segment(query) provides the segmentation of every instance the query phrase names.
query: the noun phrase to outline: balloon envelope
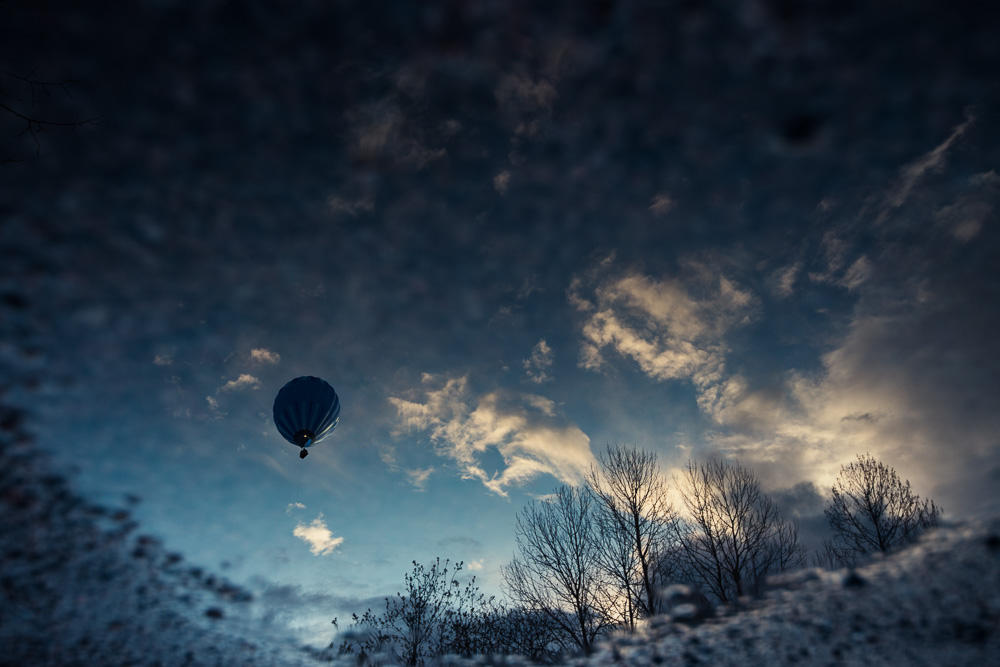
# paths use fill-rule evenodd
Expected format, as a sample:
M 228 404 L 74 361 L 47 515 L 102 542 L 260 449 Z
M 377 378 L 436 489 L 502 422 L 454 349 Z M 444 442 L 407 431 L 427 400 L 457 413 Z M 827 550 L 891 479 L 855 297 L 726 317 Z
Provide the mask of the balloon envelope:
M 332 432 L 339 421 L 340 407 L 339 397 L 331 385 L 319 378 L 311 376 L 302 376 L 289 381 L 279 391 L 274 401 L 273 416 L 277 429 L 288 442 L 299 447 L 307 447 L 322 440 Z

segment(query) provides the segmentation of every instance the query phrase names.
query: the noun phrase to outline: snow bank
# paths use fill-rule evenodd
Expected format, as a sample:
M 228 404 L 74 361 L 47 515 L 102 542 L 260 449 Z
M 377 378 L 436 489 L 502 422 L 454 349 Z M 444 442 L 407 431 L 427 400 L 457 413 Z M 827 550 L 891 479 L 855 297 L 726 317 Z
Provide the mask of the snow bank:
M 776 578 L 765 599 L 745 609 L 713 617 L 702 622 L 672 623 L 670 618 L 656 619 L 638 636 L 614 639 L 589 660 L 580 660 L 573 664 L 582 664 L 785 665 L 1000 665 L 1000 520 L 993 520 L 941 528 L 926 536 L 917 546 L 854 571 L 805 570 Z M 682 606 L 674 612 L 682 618 L 690 611 Z

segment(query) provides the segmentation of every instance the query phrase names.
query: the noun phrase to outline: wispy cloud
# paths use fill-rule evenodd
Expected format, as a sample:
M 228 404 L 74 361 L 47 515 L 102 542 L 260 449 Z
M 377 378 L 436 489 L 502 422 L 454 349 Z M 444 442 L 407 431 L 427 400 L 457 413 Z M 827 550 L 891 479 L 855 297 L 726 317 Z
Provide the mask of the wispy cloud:
M 871 197 L 854 221 L 837 224 L 825 232 L 822 240 L 823 264 L 808 272 L 809 279 L 815 282 L 842 286 L 853 292 L 873 278 L 876 266 L 868 257 L 872 233 L 885 237 L 893 233 L 893 227 L 912 229 L 912 223 L 922 215 L 917 212 L 896 216 L 899 210 L 916 198 L 920 204 L 931 206 L 938 225 L 946 227 L 957 241 L 966 242 L 978 235 L 983 223 L 992 212 L 992 203 L 985 195 L 989 180 L 988 171 L 982 179 L 974 177 L 968 183 L 976 191 L 961 196 L 954 203 L 944 206 L 935 201 L 928 201 L 929 194 L 926 188 L 918 187 L 931 173 L 942 171 L 949 153 L 957 142 L 975 123 L 974 115 L 968 114 L 965 121 L 954 127 L 947 138 L 931 150 L 902 168 L 894 182 L 887 190 Z M 859 232 L 861 227 L 868 229 L 868 240 Z
M 866 255 L 861 255 L 848 267 L 840 281 L 840 284 L 852 291 L 857 289 L 870 278 L 872 271 L 872 267 Z
M 251 374 L 245 373 L 241 373 L 236 379 L 228 381 L 218 388 L 220 392 L 235 391 L 248 388 L 255 389 L 259 389 L 260 385 L 260 380 Z
M 386 445 L 384 444 L 379 447 L 378 451 L 380 460 L 392 469 L 398 468 L 397 456 L 395 448 L 391 445 Z
M 423 130 L 418 124 L 409 122 L 392 96 L 379 102 L 354 109 L 349 115 L 349 121 L 353 128 L 354 138 L 353 150 L 356 157 L 364 161 L 388 160 L 402 166 L 407 166 L 420 170 L 431 162 L 443 158 L 447 153 L 446 148 L 430 148 L 424 144 Z
M 369 195 L 358 198 L 347 198 L 337 195 L 331 195 L 327 200 L 327 205 L 330 212 L 336 215 L 347 215 L 351 217 L 355 217 L 362 213 L 371 213 L 374 209 L 374 199 Z
M 425 374 L 423 400 L 410 400 L 391 396 L 389 400 L 396 410 L 399 422 L 397 433 L 407 430 L 428 431 L 438 454 L 455 461 L 463 478 L 479 480 L 494 493 L 506 497 L 508 487 L 521 485 L 540 475 L 550 475 L 566 483 L 576 484 L 582 480 L 594 459 L 590 450 L 589 439 L 579 428 L 558 414 L 552 401 L 542 396 L 494 391 L 476 397 L 470 393 L 466 377 L 441 379 Z M 487 470 L 482 467 L 482 456 L 492 447 L 502 456 L 504 467 L 500 470 Z
M 330 554 L 345 541 L 343 537 L 335 537 L 326 524 L 321 513 L 310 524 L 298 523 L 293 530 L 293 535 L 307 543 L 310 547 L 310 552 L 317 556 Z
M 970 178 L 968 187 L 951 203 L 940 207 L 935 213 L 935 220 L 937 224 L 947 229 L 957 241 L 965 243 L 977 237 L 993 217 L 1000 191 L 1000 178 L 994 170 L 977 174 Z
M 664 193 L 659 193 L 654 196 L 649 207 L 650 211 L 659 216 L 665 216 L 674 206 L 675 202 L 670 196 Z
M 940 168 L 944 163 L 947 153 L 952 146 L 969 128 L 974 123 L 975 119 L 970 113 L 965 121 L 954 128 L 952 132 L 944 141 L 929 152 L 904 167 L 896 183 L 886 197 L 883 207 L 875 221 L 876 226 L 885 221 L 894 210 L 900 208 L 909 198 L 913 190 L 922 177 L 929 171 Z
M 306 509 L 306 505 L 300 502 L 289 503 L 286 507 L 286 513 L 289 514 L 296 510 Z
M 431 474 L 434 472 L 435 468 L 433 467 L 408 469 L 405 472 L 408 479 L 415 489 L 419 491 L 424 491 L 428 480 Z
M 778 269 L 772 274 L 773 291 L 781 298 L 786 298 L 792 295 L 795 289 L 795 286 L 802 268 L 801 262 L 796 262 Z
M 473 571 L 482 571 L 484 568 L 484 559 L 476 559 L 468 562 L 466 566 L 468 570 Z
M 272 364 L 276 364 L 280 362 L 280 355 L 277 353 L 264 348 L 253 348 L 250 353 L 250 357 L 252 361 L 260 363 Z
M 552 83 L 545 78 L 535 79 L 523 74 L 507 74 L 502 77 L 495 89 L 494 94 L 502 112 L 514 129 L 515 136 L 531 137 L 536 135 L 550 116 L 553 105 L 558 96 L 556 89 Z
M 551 380 L 550 370 L 553 363 L 553 354 L 551 348 L 544 339 L 540 339 L 533 348 L 530 357 L 523 360 L 523 366 L 526 374 L 531 381 L 538 384 Z
M 171 355 L 167 354 L 158 354 L 154 356 L 153 363 L 158 366 L 168 366 L 173 363 L 173 359 Z
M 508 189 L 511 177 L 511 173 L 507 170 L 503 170 L 494 176 L 493 181 L 494 190 L 501 194 L 505 194 Z

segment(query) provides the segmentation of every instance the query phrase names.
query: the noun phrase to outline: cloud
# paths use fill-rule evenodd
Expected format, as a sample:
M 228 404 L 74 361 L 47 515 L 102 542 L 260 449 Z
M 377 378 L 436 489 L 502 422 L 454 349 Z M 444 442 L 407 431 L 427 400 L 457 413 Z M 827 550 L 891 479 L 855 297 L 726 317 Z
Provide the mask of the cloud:
M 323 519 L 323 515 L 319 514 L 310 524 L 297 523 L 292 534 L 310 545 L 310 552 L 317 556 L 330 554 L 345 541 L 343 537 L 334 537 Z
M 300 502 L 289 503 L 286 507 L 286 513 L 289 514 L 294 510 L 298 510 L 305 509 L 306 505 Z
M 280 355 L 265 348 L 253 348 L 250 353 L 250 357 L 252 361 L 260 363 L 275 364 L 279 363 L 280 359 Z
M 551 348 L 544 339 L 540 339 L 537 344 L 533 347 L 531 356 L 523 361 L 523 365 L 526 374 L 531 381 L 537 384 L 540 384 L 552 379 L 549 371 L 553 363 L 553 357 Z
M 531 111 L 540 109 L 549 110 L 558 96 L 554 86 L 548 81 L 544 79 L 535 80 L 523 74 L 509 74 L 502 77 L 495 90 L 495 97 L 503 106 L 514 107 Z
M 371 213 L 374 209 L 374 199 L 369 195 L 358 198 L 351 199 L 335 195 L 331 195 L 327 200 L 327 206 L 331 213 L 338 215 L 347 215 L 351 217 L 355 217 L 362 213 Z
M 380 460 L 389 467 L 394 470 L 398 468 L 398 464 L 397 460 L 396 451 L 394 447 L 390 445 L 381 445 L 378 451 Z
M 515 137 L 532 137 L 538 134 L 542 127 L 550 118 L 553 105 L 558 96 L 557 92 L 553 84 L 545 78 L 534 79 L 524 74 L 508 74 L 503 76 L 495 89 L 494 94 L 502 113 L 514 130 Z
M 822 356 L 819 372 L 789 371 L 781 388 L 762 388 L 730 378 L 708 412 L 719 427 L 707 437 L 714 447 L 756 466 L 770 486 L 784 486 L 789 479 L 808 479 L 827 489 L 843 465 L 860 452 L 869 452 L 897 469 L 902 477 L 912 480 L 916 493 L 933 497 L 955 511 L 979 512 L 993 480 L 990 471 L 997 469 L 996 433 L 1000 431 L 1000 414 L 986 407 L 995 395 L 994 384 L 997 367 L 991 333 L 1000 323 L 998 316 L 983 313 L 979 298 L 960 297 L 953 290 L 924 294 L 923 299 L 901 297 L 901 287 L 882 283 L 864 288 L 861 304 L 843 339 Z M 905 302 L 906 308 L 890 307 Z
M 173 363 L 173 359 L 171 355 L 167 354 L 157 354 L 154 358 L 153 363 L 158 366 L 168 366 Z
M 493 183 L 494 189 L 499 193 L 504 195 L 507 191 L 511 177 L 511 173 L 507 170 L 503 170 L 494 176 Z
M 825 231 L 820 244 L 823 254 L 823 271 L 810 271 L 808 276 L 811 281 L 823 283 L 840 283 L 837 275 L 845 265 L 847 257 L 852 246 L 845 237 L 848 232 L 839 227 Z
M 427 481 L 436 468 L 433 467 L 426 468 L 407 469 L 405 473 L 408 479 L 415 489 L 419 491 L 425 491 Z
M 945 153 L 969 126 L 969 120 L 953 131 L 946 141 L 902 172 L 909 179 L 885 210 L 900 209 L 893 223 L 874 228 L 846 224 L 827 231 L 822 239 L 823 267 L 813 278 L 847 287 L 854 299 L 848 318 L 822 334 L 819 368 L 789 369 L 779 381 L 756 386 L 752 378 L 728 377 L 719 386 L 718 396 L 704 407 L 716 426 L 708 435 L 710 446 L 754 464 L 772 487 L 787 486 L 789 480 L 806 479 L 828 489 L 841 467 L 860 452 L 869 452 L 911 480 L 916 493 L 931 496 L 955 513 L 983 512 L 1000 468 L 997 452 L 1000 412 L 996 410 L 996 380 L 1000 367 L 995 348 L 995 331 L 1000 329 L 1000 312 L 984 305 L 1000 302 L 1000 281 L 985 246 L 990 240 L 978 222 L 998 196 L 990 171 L 962 179 L 942 178 L 940 188 L 917 190 L 915 179 L 944 164 Z M 943 196 L 954 202 L 942 208 L 939 202 Z M 941 243 L 952 236 L 962 245 Z
M 772 282 L 774 286 L 774 291 L 780 298 L 786 298 L 792 295 L 794 291 L 795 285 L 802 268 L 801 262 L 794 263 L 780 268 L 772 274 Z
M 724 276 L 716 269 L 702 263 L 691 261 L 686 263 L 685 280 L 667 277 L 658 279 L 632 271 L 608 275 L 585 293 L 583 280 L 576 280 L 571 284 L 569 300 L 580 312 L 587 314 L 581 328 L 581 367 L 598 371 L 608 363 L 609 355 L 632 360 L 644 374 L 657 381 L 691 380 L 708 402 L 722 389 L 726 349 L 723 337 L 727 331 L 750 320 L 755 303 L 754 295 Z M 610 262 L 605 262 L 605 271 L 613 268 Z
M 868 280 L 872 272 L 871 264 L 865 255 L 862 255 L 850 265 L 850 266 L 845 272 L 839 283 L 850 290 L 855 290 Z
M 876 226 L 883 223 L 894 210 L 900 208 L 909 198 L 914 188 L 923 176 L 929 171 L 941 168 L 944 163 L 947 152 L 952 146 L 968 129 L 974 123 L 975 119 L 972 115 L 968 115 L 965 121 L 955 127 L 950 135 L 939 145 L 915 161 L 905 166 L 902 170 L 899 178 L 886 197 L 881 211 L 875 222 Z
M 390 161 L 398 165 L 421 169 L 431 162 L 443 158 L 447 153 L 446 148 L 430 148 L 424 145 L 423 130 L 416 124 L 408 121 L 391 95 L 388 99 L 355 109 L 348 115 L 353 132 L 353 153 L 357 159 L 367 162 Z
M 218 391 L 223 392 L 240 390 L 246 388 L 259 389 L 260 385 L 260 380 L 251 374 L 246 373 L 242 373 L 234 380 L 228 381 L 221 386 Z
M 384 444 L 379 446 L 378 450 L 379 458 L 387 467 L 391 472 L 401 472 L 406 476 L 407 480 L 416 490 L 421 491 L 426 490 L 426 485 L 430 475 L 436 470 L 433 466 L 425 468 L 403 468 L 399 463 L 395 447 L 390 444 Z
M 996 187 L 1000 186 L 1000 175 L 994 170 L 988 170 L 990 171 L 974 174 L 970 179 L 970 184 L 978 187 L 989 186 Z
M 941 207 L 935 212 L 935 222 L 946 229 L 960 242 L 965 243 L 980 235 L 996 209 L 997 196 L 1000 189 L 1000 178 L 994 170 L 973 175 L 969 180 L 969 187 L 958 195 L 954 202 Z
M 466 566 L 468 570 L 473 571 L 480 571 L 484 569 L 484 563 L 482 558 L 477 560 L 473 560 L 468 562 Z
M 957 508 L 977 511 L 999 467 L 996 455 L 996 433 L 1000 432 L 1000 412 L 985 407 L 995 398 L 995 378 L 998 371 L 993 332 L 1000 328 L 1000 315 L 982 304 L 997 302 L 997 280 L 968 281 L 977 269 L 970 261 L 986 262 L 982 254 L 959 258 L 939 252 L 940 236 L 921 226 L 922 237 L 901 229 L 902 242 L 879 238 L 867 253 L 850 255 L 858 240 L 843 229 L 824 238 L 826 268 L 856 299 L 855 309 L 838 340 L 824 331 L 818 368 L 792 369 L 766 380 L 727 370 L 728 334 L 756 317 L 755 295 L 717 271 L 717 284 L 693 270 L 688 278 L 653 277 L 632 271 L 613 272 L 613 264 L 572 283 L 568 298 L 582 316 L 580 365 L 597 371 L 625 361 L 655 381 L 691 381 L 699 409 L 709 419 L 704 447 L 747 462 L 757 470 L 768 488 L 786 488 L 790 481 L 808 480 L 823 489 L 831 485 L 841 466 L 860 452 L 872 452 L 913 482 L 915 490 Z M 811 520 L 818 536 L 821 523 L 815 514 Z
M 361 597 L 326 593 L 308 590 L 297 584 L 276 584 L 261 577 L 251 577 L 250 584 L 254 587 L 256 600 L 263 612 L 261 620 L 265 625 L 283 626 L 305 638 L 316 636 L 324 643 L 329 642 L 330 620 L 333 615 L 350 618 L 351 613 L 362 613 L 365 609 L 377 608 L 384 603 L 384 596 Z M 335 587 L 341 588 L 342 584 Z
M 496 391 L 473 397 L 465 377 L 446 379 L 442 382 L 434 376 L 424 374 L 423 384 L 429 388 L 423 389 L 423 400 L 409 400 L 391 396 L 389 400 L 398 413 L 397 436 L 405 431 L 428 431 L 438 455 L 451 459 L 458 467 L 462 478 L 479 480 L 494 493 L 506 497 L 508 487 L 522 485 L 541 475 L 550 475 L 564 483 L 580 484 L 594 460 L 587 435 L 558 414 L 552 401 L 542 396 Z M 482 457 L 493 448 L 502 456 L 504 468 L 490 472 L 482 467 Z
M 821 549 L 823 542 L 831 537 L 832 532 L 824 513 L 827 499 L 813 482 L 799 482 L 791 487 L 773 490 L 769 494 L 782 516 L 795 522 L 798 528 L 798 542 L 809 552 Z
M 673 207 L 675 202 L 670 196 L 664 193 L 655 194 L 648 209 L 656 215 L 661 216 L 666 215 Z

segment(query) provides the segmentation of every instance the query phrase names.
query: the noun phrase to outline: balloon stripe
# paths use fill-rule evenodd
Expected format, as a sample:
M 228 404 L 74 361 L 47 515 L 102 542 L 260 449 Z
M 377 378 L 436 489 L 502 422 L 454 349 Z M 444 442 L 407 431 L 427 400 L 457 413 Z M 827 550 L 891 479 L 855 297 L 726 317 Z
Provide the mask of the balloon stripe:
M 313 376 L 301 376 L 286 383 L 279 391 L 275 398 L 272 412 L 275 426 L 284 439 L 298 447 L 302 444 L 295 441 L 295 435 L 306 430 L 314 435 L 311 445 L 328 436 L 338 424 L 341 408 L 339 397 L 333 387 L 323 380 Z

